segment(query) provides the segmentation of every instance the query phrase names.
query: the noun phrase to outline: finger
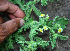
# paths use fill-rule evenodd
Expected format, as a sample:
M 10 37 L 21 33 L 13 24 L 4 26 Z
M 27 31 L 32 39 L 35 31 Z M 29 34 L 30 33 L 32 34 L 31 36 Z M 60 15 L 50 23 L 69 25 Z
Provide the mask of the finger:
M 0 11 L 6 11 L 7 9 L 7 13 L 8 12 L 19 18 L 23 18 L 25 15 L 23 11 L 17 6 L 7 0 L 0 0 Z
M 16 17 L 14 15 L 10 14 L 8 15 L 11 19 L 15 19 Z
M 10 2 L 9 3 L 9 9 L 6 11 L 13 14 L 14 16 L 22 18 L 25 16 L 24 12 L 17 6 Z
M 0 36 L 0 44 L 3 42 L 6 37 L 7 36 Z
M 0 24 L 2 24 L 4 22 L 1 16 L 0 17 Z
M 24 20 L 20 18 L 15 18 L 17 19 L 13 19 L 2 24 L 2 25 L 4 29 L 3 31 L 4 31 L 9 35 L 13 33 L 19 28 L 22 26 L 23 26 L 23 24 Z M 2 35 L 3 35 L 3 34 L 2 33 Z
M 23 26 L 23 24 L 24 20 L 20 18 L 15 18 L 17 19 L 13 19 L 2 24 L 0 24 L 0 43 L 3 42 L 5 38 L 15 32 L 19 27 Z
M 0 0 L 0 11 L 2 11 L 2 12 L 7 10 L 8 8 L 8 0 Z

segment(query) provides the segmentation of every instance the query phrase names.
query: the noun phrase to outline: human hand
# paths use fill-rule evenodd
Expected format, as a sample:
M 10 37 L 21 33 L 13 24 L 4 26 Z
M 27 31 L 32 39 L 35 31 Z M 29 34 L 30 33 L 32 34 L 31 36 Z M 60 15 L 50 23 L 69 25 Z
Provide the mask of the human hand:
M 24 13 L 20 8 L 9 1 L 7 0 L 0 0 L 0 12 L 4 12 L 5 11 L 10 14 L 8 14 L 9 16 L 12 20 L 6 21 L 8 22 L 3 23 L 3 20 L 1 16 L 0 17 L 0 43 L 2 43 L 6 37 L 10 35 L 16 31 L 16 30 L 22 26 L 23 26 L 23 24 L 24 20 L 22 18 L 26 15 Z

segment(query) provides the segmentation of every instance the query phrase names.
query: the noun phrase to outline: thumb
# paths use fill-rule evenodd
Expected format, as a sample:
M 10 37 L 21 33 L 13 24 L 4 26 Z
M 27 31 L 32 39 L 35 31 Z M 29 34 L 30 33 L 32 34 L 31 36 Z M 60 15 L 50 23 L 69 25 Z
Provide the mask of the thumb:
M 24 20 L 20 18 L 15 18 L 17 19 L 13 19 L 2 24 L 0 24 L 0 43 L 4 41 L 5 38 L 13 33 L 19 28 L 22 26 L 23 26 L 23 24 Z

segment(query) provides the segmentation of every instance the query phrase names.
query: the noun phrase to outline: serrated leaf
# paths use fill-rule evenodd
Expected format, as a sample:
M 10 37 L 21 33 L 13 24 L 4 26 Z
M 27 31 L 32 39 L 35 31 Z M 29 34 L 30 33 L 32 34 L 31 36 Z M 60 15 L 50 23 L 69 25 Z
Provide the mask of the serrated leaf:
M 37 0 L 38 3 L 40 0 Z
M 62 30 L 63 29 L 67 27 L 65 25 L 61 25 Z
M 19 41 L 18 43 L 23 43 L 23 41 Z
M 66 25 L 68 24 L 68 19 L 63 18 L 59 18 L 56 22 L 57 24 Z
M 47 25 L 50 26 L 52 25 L 53 20 L 49 20 L 51 21 L 47 21 Z

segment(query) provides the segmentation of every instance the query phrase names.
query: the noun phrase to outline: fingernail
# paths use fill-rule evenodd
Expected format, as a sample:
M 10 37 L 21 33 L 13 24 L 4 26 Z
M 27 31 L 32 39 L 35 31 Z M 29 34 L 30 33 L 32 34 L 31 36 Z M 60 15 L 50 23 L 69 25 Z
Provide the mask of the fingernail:
M 25 24 L 23 22 L 25 21 L 22 19 L 20 21 L 20 27 L 21 27 Z

